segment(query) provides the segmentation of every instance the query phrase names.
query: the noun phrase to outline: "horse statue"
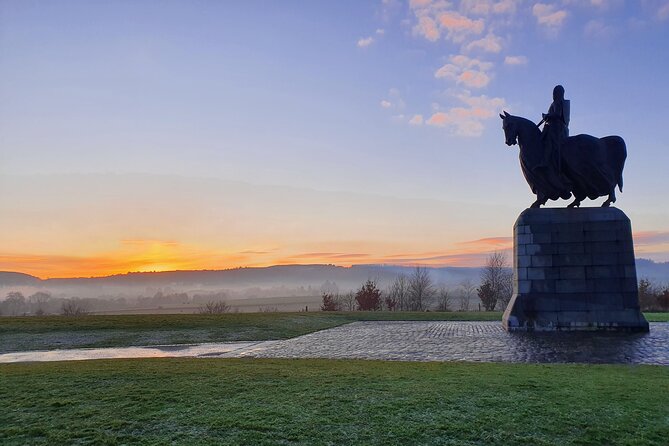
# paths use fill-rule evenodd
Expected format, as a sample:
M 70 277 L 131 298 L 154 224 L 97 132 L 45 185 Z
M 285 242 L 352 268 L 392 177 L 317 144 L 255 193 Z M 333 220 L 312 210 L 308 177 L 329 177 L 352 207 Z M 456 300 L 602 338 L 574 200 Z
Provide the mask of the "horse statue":
M 625 142 L 620 136 L 610 136 L 599 138 L 583 134 L 566 138 L 562 143 L 560 149 L 551 154 L 551 159 L 545 159 L 541 133 L 536 124 L 525 118 L 511 115 L 504 111 L 504 115 L 500 114 L 505 135 L 505 141 L 508 146 L 518 144 L 520 149 L 519 157 L 522 171 L 532 191 L 538 197 L 531 207 L 538 208 L 549 200 L 568 199 L 573 195 L 574 201 L 569 204 L 569 208 L 578 207 L 586 197 L 592 200 L 602 196 L 609 195 L 601 207 L 607 207 L 616 201 L 615 190 L 616 185 L 622 193 L 623 182 L 622 174 L 627 154 Z

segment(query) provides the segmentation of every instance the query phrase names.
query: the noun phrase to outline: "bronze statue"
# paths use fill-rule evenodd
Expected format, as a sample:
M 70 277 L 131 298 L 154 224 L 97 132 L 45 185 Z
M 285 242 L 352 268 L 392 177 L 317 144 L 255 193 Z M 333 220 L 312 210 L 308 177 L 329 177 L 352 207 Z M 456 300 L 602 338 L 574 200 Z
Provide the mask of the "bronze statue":
M 520 160 L 522 171 L 532 191 L 538 197 L 531 207 L 538 208 L 549 200 L 568 199 L 573 195 L 575 200 L 567 207 L 578 207 L 585 198 L 595 199 L 601 196 L 609 195 L 601 207 L 607 207 L 616 201 L 615 190 L 616 184 L 621 192 L 623 184 L 622 173 L 627 153 L 624 140 L 618 136 L 610 136 L 599 138 L 583 134 L 570 137 L 566 136 L 568 117 L 563 127 L 560 123 L 558 114 L 552 103 L 550 112 L 545 116 L 549 123 L 549 130 L 544 130 L 544 134 L 550 133 L 552 139 L 554 131 L 561 144 L 551 148 L 546 162 L 547 151 L 542 133 L 534 123 L 524 118 L 511 115 L 506 112 L 500 115 L 503 121 L 506 144 L 510 146 L 517 143 L 520 148 Z
M 548 165 L 556 161 L 558 162 L 558 169 L 560 160 L 559 151 L 561 145 L 568 136 L 568 129 L 570 113 L 570 101 L 564 99 L 564 95 L 565 91 L 563 86 L 557 85 L 553 90 L 553 101 L 549 108 L 548 113 L 542 115 L 542 119 L 538 126 L 544 123 L 544 127 L 542 133 L 542 140 L 545 147 L 543 164 Z

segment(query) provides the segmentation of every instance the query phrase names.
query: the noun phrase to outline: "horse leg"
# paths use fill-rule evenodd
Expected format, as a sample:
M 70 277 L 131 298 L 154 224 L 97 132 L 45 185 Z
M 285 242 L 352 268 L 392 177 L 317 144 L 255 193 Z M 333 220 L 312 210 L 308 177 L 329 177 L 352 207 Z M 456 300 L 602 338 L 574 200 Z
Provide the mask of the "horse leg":
M 609 195 L 607 200 L 602 204 L 602 207 L 609 207 L 610 205 L 611 204 L 616 202 L 615 189 L 612 189 L 612 190 Z

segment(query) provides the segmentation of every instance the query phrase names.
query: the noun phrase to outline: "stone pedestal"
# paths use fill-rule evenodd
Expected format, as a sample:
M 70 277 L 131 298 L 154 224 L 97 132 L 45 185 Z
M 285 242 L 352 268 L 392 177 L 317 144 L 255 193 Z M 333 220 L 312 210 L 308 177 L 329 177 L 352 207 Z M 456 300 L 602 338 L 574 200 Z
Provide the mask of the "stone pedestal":
M 514 226 L 514 294 L 503 316 L 503 327 L 509 331 L 601 330 L 646 332 L 650 329 L 639 307 L 637 279 L 630 219 L 618 208 L 540 208 L 527 209 L 520 214 Z

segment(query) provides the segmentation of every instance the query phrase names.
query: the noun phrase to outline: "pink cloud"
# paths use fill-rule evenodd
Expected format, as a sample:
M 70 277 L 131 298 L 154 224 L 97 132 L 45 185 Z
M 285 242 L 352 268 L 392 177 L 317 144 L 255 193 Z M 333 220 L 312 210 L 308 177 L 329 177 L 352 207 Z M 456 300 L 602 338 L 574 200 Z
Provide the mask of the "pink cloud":
M 486 52 L 495 53 L 499 53 L 502 49 L 502 42 L 500 38 L 491 33 L 489 33 L 486 37 L 472 42 L 466 45 L 465 48 L 468 51 L 479 49 Z
M 567 11 L 563 10 L 558 10 L 555 5 L 540 3 L 536 3 L 532 9 L 533 15 L 536 17 L 538 24 L 547 26 L 549 28 L 555 30 L 561 27 L 567 16 Z
M 418 24 L 414 28 L 414 32 L 426 38 L 427 40 L 434 41 L 438 40 L 440 36 L 440 32 L 435 21 L 431 18 L 426 16 L 421 16 L 418 20 Z

